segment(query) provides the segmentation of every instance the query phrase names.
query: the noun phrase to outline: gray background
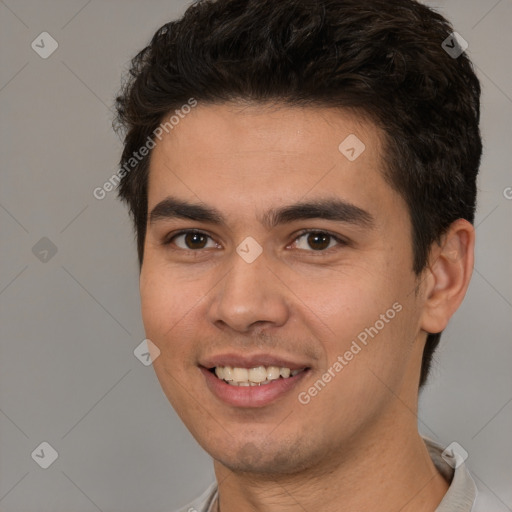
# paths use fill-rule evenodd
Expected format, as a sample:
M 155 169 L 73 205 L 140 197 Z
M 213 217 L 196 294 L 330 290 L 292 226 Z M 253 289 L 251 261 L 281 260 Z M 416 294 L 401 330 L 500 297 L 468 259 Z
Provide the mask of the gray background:
M 189 2 L 165 0 L 148 2 L 129 0 L 0 0 L 0 83 L 2 188 L 0 194 L 2 261 L 0 276 L 1 331 L 0 388 L 0 511 L 53 512 L 72 510 L 79 512 L 168 512 L 194 498 L 214 477 L 210 458 L 197 445 L 168 404 L 151 367 L 144 366 L 132 353 L 144 338 L 139 309 L 137 253 L 127 212 L 111 192 L 102 202 L 91 193 L 114 173 L 122 145 L 111 129 L 113 99 L 129 59 L 148 42 L 157 27 L 181 14 Z M 469 452 L 468 463 L 480 485 L 493 497 L 489 510 L 512 510 L 511 462 L 512 392 L 511 310 L 512 306 L 512 241 L 510 225 L 512 197 L 510 121 L 512 117 L 512 77 L 510 54 L 512 47 L 512 0 L 452 0 L 435 3 L 469 44 L 468 52 L 474 61 L 483 87 L 482 127 L 485 149 L 479 184 L 476 265 L 468 296 L 444 335 L 430 384 L 421 396 L 420 431 L 446 445 L 455 440 Z M 30 46 L 42 31 L 48 31 L 60 46 L 48 59 L 42 59 Z M 58 452 L 58 459 L 47 469 L 40 468 L 30 455 L 45 440 Z M 48 237 L 58 251 L 43 258 Z

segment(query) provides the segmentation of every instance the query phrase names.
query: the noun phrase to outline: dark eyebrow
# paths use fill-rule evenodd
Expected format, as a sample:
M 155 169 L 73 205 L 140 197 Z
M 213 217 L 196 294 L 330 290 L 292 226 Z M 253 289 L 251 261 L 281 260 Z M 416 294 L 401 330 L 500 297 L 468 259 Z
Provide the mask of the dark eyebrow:
M 260 221 L 267 229 L 271 229 L 281 224 L 291 223 L 295 221 L 317 218 L 348 223 L 369 228 L 374 226 L 374 218 L 370 213 L 352 204 L 337 198 L 326 198 L 293 204 L 269 210 L 261 217 Z M 226 220 L 220 212 L 214 208 L 195 203 L 191 203 L 169 196 L 157 204 L 151 211 L 148 221 L 152 224 L 160 220 L 177 218 L 209 223 L 217 225 L 227 225 Z

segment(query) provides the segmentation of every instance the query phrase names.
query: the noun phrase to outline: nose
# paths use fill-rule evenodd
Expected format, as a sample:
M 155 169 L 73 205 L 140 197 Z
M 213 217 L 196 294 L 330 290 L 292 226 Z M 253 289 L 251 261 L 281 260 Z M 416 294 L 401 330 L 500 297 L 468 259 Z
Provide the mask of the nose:
M 224 329 L 228 327 L 240 333 L 247 333 L 258 328 L 267 327 L 278 327 L 285 324 L 289 316 L 289 301 L 286 288 L 270 267 L 264 251 L 257 259 L 251 262 L 246 261 L 237 253 L 233 253 L 231 266 L 229 271 L 216 289 L 216 294 L 210 306 L 208 314 L 210 321 L 219 327 Z

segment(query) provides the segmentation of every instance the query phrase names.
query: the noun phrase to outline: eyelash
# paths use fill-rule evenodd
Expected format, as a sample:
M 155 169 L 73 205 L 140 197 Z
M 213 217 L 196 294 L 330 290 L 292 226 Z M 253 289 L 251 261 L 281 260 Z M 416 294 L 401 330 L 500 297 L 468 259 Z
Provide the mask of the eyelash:
M 295 237 L 292 243 L 297 241 L 297 240 L 305 235 L 312 234 L 320 234 L 329 236 L 337 242 L 341 246 L 348 246 L 349 242 L 330 232 L 329 231 L 313 229 L 306 229 L 299 232 Z M 162 243 L 163 246 L 171 246 L 172 241 L 179 236 L 189 234 L 199 234 L 212 239 L 212 237 L 203 231 L 192 229 L 190 230 L 182 230 L 165 238 Z M 322 253 L 325 253 L 329 254 L 331 250 L 336 247 L 332 247 L 327 249 L 315 251 L 316 250 L 305 251 L 310 252 L 317 254 Z M 195 252 L 199 252 L 205 249 L 192 249 L 172 248 L 172 250 L 178 251 Z

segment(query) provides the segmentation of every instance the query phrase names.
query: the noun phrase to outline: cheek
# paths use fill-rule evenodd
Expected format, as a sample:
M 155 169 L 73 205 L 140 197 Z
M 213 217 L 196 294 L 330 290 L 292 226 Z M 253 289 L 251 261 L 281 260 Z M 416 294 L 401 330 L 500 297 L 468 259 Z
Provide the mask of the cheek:
M 142 269 L 140 279 L 140 293 L 142 317 L 146 335 L 150 339 L 163 351 L 172 345 L 176 351 L 180 345 L 180 340 L 185 339 L 181 334 L 188 317 L 194 313 L 194 305 L 197 305 L 201 297 L 200 282 L 190 282 L 181 285 L 174 274 L 167 269 L 160 267 L 151 268 L 149 264 Z
M 321 314 L 321 320 L 329 327 L 331 343 L 324 344 L 329 367 L 341 356 L 347 361 L 350 371 L 351 378 L 364 380 L 371 377 L 371 373 L 365 377 L 362 373 L 368 373 L 369 368 L 386 380 L 406 366 L 406 360 L 417 331 L 418 316 L 414 299 L 414 293 L 411 293 L 413 280 L 404 274 L 396 271 L 396 266 L 390 265 L 375 266 L 375 271 L 356 272 L 352 275 L 345 275 L 333 283 L 327 300 L 321 302 L 325 307 Z
M 140 280 L 140 293 L 142 316 L 146 334 L 150 338 L 159 336 L 169 322 L 168 312 L 174 311 L 174 305 L 175 298 L 174 294 L 170 293 L 171 287 L 164 277 L 151 271 L 142 270 Z
M 181 411 L 189 406 L 183 394 L 183 387 L 180 383 L 185 381 L 190 370 L 191 361 L 190 346 L 191 334 L 186 332 L 194 311 L 193 306 L 197 301 L 192 297 L 194 294 L 190 284 L 181 290 L 176 281 L 176 277 L 171 277 L 171 273 L 163 271 L 162 267 L 152 269 L 149 264 L 141 270 L 140 281 L 141 308 L 145 334 L 160 350 L 160 354 L 153 362 L 153 368 L 163 390 L 172 405 L 180 415 Z
M 342 334 L 341 339 L 353 338 L 366 328 L 372 325 L 379 319 L 379 315 L 386 312 L 393 304 L 393 291 L 382 277 L 382 272 L 374 272 L 359 268 L 352 272 L 346 272 L 342 275 L 335 276 L 329 285 L 330 290 L 327 294 L 320 289 L 315 289 L 317 297 L 324 295 L 321 304 L 324 309 L 320 312 L 334 334 Z

